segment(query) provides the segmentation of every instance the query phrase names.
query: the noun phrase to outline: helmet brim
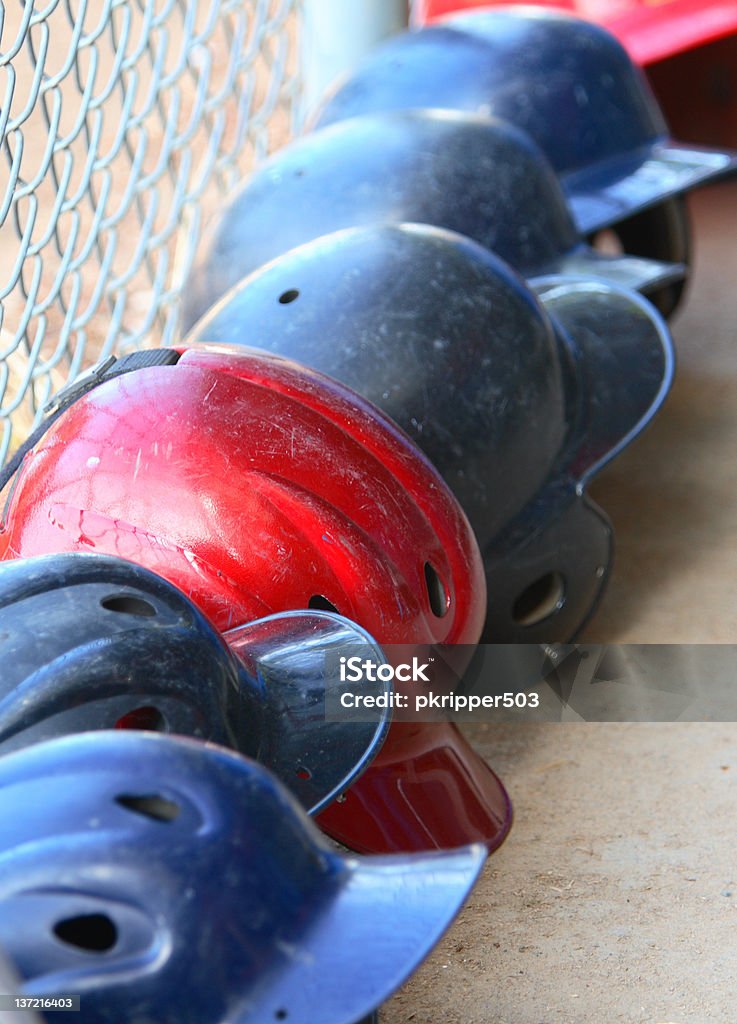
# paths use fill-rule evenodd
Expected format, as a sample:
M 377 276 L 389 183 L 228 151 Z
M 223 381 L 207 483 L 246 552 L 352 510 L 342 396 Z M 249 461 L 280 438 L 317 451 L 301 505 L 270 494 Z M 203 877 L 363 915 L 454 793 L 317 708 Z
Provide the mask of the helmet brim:
M 370 1013 L 391 996 L 431 951 L 457 914 L 483 866 L 487 851 L 479 845 L 455 851 L 416 856 L 377 857 L 350 861 L 348 875 L 332 904 L 322 913 L 315 927 L 306 936 L 298 951 L 282 951 L 282 965 L 269 974 L 268 984 L 250 1001 L 250 1019 L 255 1023 L 285 1019 L 294 1024 L 313 1024 L 316 1006 L 320 1008 L 320 1020 L 326 1024 L 348 1024 Z
M 455 725 L 448 722 L 395 722 L 385 747 L 360 780 L 347 794 L 344 801 L 332 804 L 317 822 L 329 835 L 353 850 L 380 854 L 456 848 L 480 841 L 490 851 L 498 848 L 508 834 L 512 821 L 511 801 L 502 783 L 486 763 L 465 740 Z
M 662 140 L 631 153 L 626 153 L 572 174 L 562 176 L 561 182 L 579 231 L 583 236 L 604 229 L 665 200 L 685 193 L 702 185 L 737 174 L 737 153 L 680 144 L 670 140 Z
M 554 274 L 573 278 L 598 279 L 613 285 L 648 295 L 670 285 L 681 282 L 686 276 L 686 267 L 682 264 L 664 262 L 642 257 L 611 255 L 600 252 L 586 245 L 581 244 L 560 257 L 551 270 Z

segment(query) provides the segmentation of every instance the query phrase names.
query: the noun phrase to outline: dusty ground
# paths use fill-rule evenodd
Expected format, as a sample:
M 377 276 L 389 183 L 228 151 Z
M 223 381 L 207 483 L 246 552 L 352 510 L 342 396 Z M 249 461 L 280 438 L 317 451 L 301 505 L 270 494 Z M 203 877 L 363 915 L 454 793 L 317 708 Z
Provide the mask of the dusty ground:
M 737 970 L 737 866 L 732 849 L 737 816 L 737 724 L 525 724 L 469 727 L 468 735 L 508 784 L 517 818 L 507 843 L 491 859 L 464 912 L 429 961 L 383 1011 L 383 1024 L 693 1024 L 737 1021 L 734 1005 Z M 737 216 L 737 184 L 711 188 L 693 198 L 692 211 L 696 235 L 696 269 L 686 306 L 673 325 L 680 360 L 676 385 L 658 421 L 605 473 L 594 495 L 615 522 L 618 556 L 609 592 L 585 639 L 595 642 L 737 642 L 737 247 L 733 230 Z
M 734 981 L 737 976 L 737 873 L 731 840 L 737 808 L 737 728 L 710 724 L 608 725 L 590 723 L 476 728 L 468 734 L 508 783 L 516 810 L 516 823 L 506 844 L 494 855 L 462 915 L 433 956 L 384 1010 L 383 1024 L 620 1024 L 695 1024 L 734 1021 Z

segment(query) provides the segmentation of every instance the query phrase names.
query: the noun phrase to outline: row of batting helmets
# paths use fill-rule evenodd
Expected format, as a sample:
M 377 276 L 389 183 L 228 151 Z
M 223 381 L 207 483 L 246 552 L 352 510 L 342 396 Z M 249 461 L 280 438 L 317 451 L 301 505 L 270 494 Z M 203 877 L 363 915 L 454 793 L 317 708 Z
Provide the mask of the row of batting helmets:
M 105 361 L 66 390 L 2 474 L 6 494 L 0 551 L 0 941 L 25 993 L 80 993 L 84 1021 L 194 1024 L 293 1021 L 353 1024 L 370 1016 L 423 958 L 456 914 L 484 861 L 509 832 L 512 808 L 502 783 L 451 722 L 393 722 L 386 707 L 360 722 L 328 720 L 325 703 L 340 687 L 339 658 L 385 661 L 422 645 L 569 641 L 584 626 L 601 596 L 611 566 L 612 526 L 585 493 L 588 483 L 657 413 L 672 380 L 674 352 L 665 320 L 681 298 L 690 254 L 683 192 L 737 169 L 736 154 L 675 144 L 638 70 L 608 32 L 570 16 L 517 9 L 469 14 L 398 37 L 369 58 L 324 104 L 308 134 L 273 157 L 242 188 L 216 222 L 185 289 L 181 343 Z M 618 235 L 622 253 L 608 256 L 594 245 L 603 229 Z M 366 857 L 337 852 L 308 816 L 331 838 Z
M 76 993 L 84 1022 L 142 1021 L 199 1024 L 229 1021 L 359 1021 L 371 1014 L 427 954 L 457 912 L 488 854 L 481 842 L 445 852 L 398 852 L 383 858 L 356 858 L 337 852 L 308 819 L 341 797 L 376 755 L 388 728 L 386 709 L 362 724 L 325 721 L 325 692 L 338 686 L 337 655 L 380 658 L 381 652 L 369 634 L 343 617 L 323 611 L 286 612 L 251 622 L 223 638 L 193 602 L 164 579 L 128 560 L 74 552 L 9 562 L 0 572 L 0 651 L 4 668 L 0 698 L 0 939 L 26 994 L 59 1000 Z M 391 823 L 402 818 L 388 769 L 364 795 L 394 852 L 419 847 L 410 826 L 392 833 Z M 500 816 L 490 842 L 499 841 L 508 815 L 502 788 L 479 760 L 479 810 L 469 796 L 464 811 L 478 826 L 495 802 Z M 432 764 L 433 744 L 424 743 L 429 755 L 424 771 L 443 805 L 444 760 Z
M 338 658 L 386 660 L 373 635 L 386 644 L 475 644 L 486 615 L 481 557 L 468 522 L 440 476 L 398 427 L 347 387 L 280 357 L 237 350 L 179 349 L 139 353 L 102 366 L 72 387 L 9 468 L 0 575 L 0 645 L 4 666 L 0 703 L 0 939 L 28 993 L 79 992 L 85 1021 L 144 1021 L 361 1021 L 408 976 L 453 919 L 489 851 L 500 844 L 511 825 L 510 803 L 502 784 L 452 723 L 392 723 L 383 709 L 369 722 L 330 722 L 325 701 L 339 687 Z M 355 851 L 393 855 L 373 860 L 338 855 L 304 817 Z

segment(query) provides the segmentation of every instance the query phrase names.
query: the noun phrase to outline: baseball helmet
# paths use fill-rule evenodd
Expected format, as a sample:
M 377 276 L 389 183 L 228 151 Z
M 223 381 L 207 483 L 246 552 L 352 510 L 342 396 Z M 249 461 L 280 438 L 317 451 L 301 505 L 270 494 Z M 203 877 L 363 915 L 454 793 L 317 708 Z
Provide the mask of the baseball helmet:
M 79 995 L 86 1024 L 117 1024 L 122 1020 L 163 1024 L 268 1024 L 284 1020 L 297 1024 L 343 1024 L 367 1015 L 393 992 L 421 962 L 457 914 L 487 856 L 481 844 L 452 852 L 367 859 L 344 856 L 325 840 L 279 782 L 256 763 L 218 747 L 190 740 L 143 733 L 93 732 L 40 743 L 0 759 L 0 940 L 21 980 L 20 993 L 52 997 L 71 992 Z
M 607 256 L 588 247 L 577 232 L 556 176 L 540 150 L 526 135 L 508 124 L 477 115 L 437 111 L 409 111 L 361 116 L 314 133 L 286 147 L 260 168 L 230 203 L 214 228 L 192 273 L 183 297 L 183 323 L 187 329 L 239 279 L 292 248 L 339 229 L 389 222 L 422 222 L 462 233 L 483 244 L 527 277 L 550 273 L 596 276 L 648 292 L 682 279 L 683 267 L 625 256 Z
M 540 300 L 520 277 L 487 250 L 464 237 L 423 225 L 384 225 L 337 232 L 296 249 L 262 268 L 229 293 L 196 327 L 186 343 L 244 344 L 295 358 L 348 384 L 380 407 L 408 433 L 438 469 L 464 509 L 479 541 L 487 575 L 488 609 L 484 639 L 497 643 L 561 641 L 576 634 L 591 612 L 609 573 L 611 525 L 583 492 L 589 479 L 645 426 L 663 402 L 673 375 L 673 346 L 663 319 L 637 295 L 607 284 L 555 278 L 539 279 Z
M 737 6 L 728 0 L 640 0 L 537 0 L 535 5 L 564 10 L 602 25 L 617 37 L 634 61 L 641 65 L 649 65 L 669 57 L 719 40 L 737 32 Z M 459 11 L 496 6 L 495 0 L 417 0 L 412 7 L 413 23 L 418 26 Z M 499 6 L 517 5 L 529 6 L 526 0 L 499 0 Z
M 643 209 L 716 178 L 737 172 L 737 154 L 679 144 L 668 137 L 668 128 L 644 76 L 612 33 L 590 22 L 551 10 L 509 7 L 460 14 L 427 29 L 401 34 L 374 52 L 326 103 L 316 121 L 319 127 L 359 115 L 416 108 L 443 108 L 496 116 L 522 129 L 540 146 L 558 175 L 580 231 L 585 234 L 610 226 Z
M 461 14 L 417 32 L 403 33 L 376 50 L 327 102 L 317 120 L 318 126 L 377 111 L 435 107 L 487 114 L 504 119 L 524 130 L 544 152 L 557 174 L 579 230 L 585 236 L 612 228 L 627 253 L 684 264 L 690 262 L 690 230 L 682 193 L 737 170 L 737 154 L 674 142 L 644 75 L 611 33 L 589 22 L 546 9 L 508 7 Z M 686 277 L 657 290 L 658 307 L 667 315 L 677 307 Z
M 335 614 L 323 612 L 287 612 L 251 623 L 240 629 L 237 658 L 205 617 L 180 591 L 148 570 L 117 558 L 96 554 L 66 553 L 0 564 L 0 754 L 52 737 L 96 729 L 135 728 L 189 735 L 226 746 L 260 761 L 286 784 L 310 813 L 318 813 L 351 784 L 378 750 L 388 727 L 388 712 L 374 709 L 374 722 L 327 722 L 324 711 L 326 692 L 339 689 L 339 656 L 384 659 L 379 648 L 363 630 Z
M 376 633 L 380 644 L 475 644 L 482 630 L 486 605 L 483 565 L 467 519 L 441 478 L 411 441 L 381 412 L 341 384 L 280 357 L 223 348 L 170 353 L 171 364 L 148 366 L 101 380 L 99 372 L 90 391 L 83 382 L 61 399 L 64 410 L 42 436 L 33 437 L 15 478 L 0 533 L 0 559 L 67 551 L 93 551 L 120 556 L 152 570 L 185 592 L 222 632 L 277 612 L 303 609 L 332 610 Z M 508 799 L 498 780 L 450 725 L 429 726 L 439 737 L 438 759 L 445 762 L 449 790 L 442 830 L 433 834 L 435 846 L 453 846 L 481 838 L 492 847 L 501 842 L 511 823 Z M 339 805 L 346 844 L 364 850 L 363 835 L 375 827 L 346 802 Z M 431 801 L 418 786 L 414 806 L 416 849 L 429 842 L 423 814 L 436 818 L 437 793 Z M 396 776 L 396 793 L 365 778 L 365 802 L 380 819 L 386 803 L 401 797 L 401 776 Z M 474 808 L 470 817 L 484 829 L 469 836 L 464 830 L 469 814 L 455 812 L 458 790 Z M 476 775 L 460 767 L 458 751 L 462 748 Z

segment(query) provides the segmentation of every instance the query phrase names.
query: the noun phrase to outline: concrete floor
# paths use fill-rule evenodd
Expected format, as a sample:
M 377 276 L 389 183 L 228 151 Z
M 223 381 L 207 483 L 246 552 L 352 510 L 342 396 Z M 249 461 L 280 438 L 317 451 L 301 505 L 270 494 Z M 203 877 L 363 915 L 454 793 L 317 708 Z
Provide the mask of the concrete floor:
M 737 954 L 737 874 L 732 839 L 737 812 L 737 728 L 714 724 L 609 725 L 588 723 L 506 727 L 474 726 L 468 735 L 508 782 L 517 817 L 507 843 L 492 857 L 464 912 L 430 959 L 383 1012 L 383 1024 L 621 1024 L 695 1024 L 733 1021 Z
M 383 1024 L 693 1024 L 737 1021 L 737 863 L 732 850 L 737 816 L 737 725 L 729 723 L 617 724 L 522 724 L 468 726 L 468 736 L 504 779 L 515 805 L 516 821 L 506 845 L 493 856 L 461 916 L 427 963 L 382 1012 Z M 657 422 L 604 474 L 593 495 L 614 520 L 618 555 L 609 591 L 585 638 L 592 642 L 737 642 L 737 245 L 734 232 L 737 210 L 737 184 L 712 187 L 693 198 L 692 213 L 696 238 L 695 273 L 685 307 L 673 324 L 680 366 L 673 391 Z

